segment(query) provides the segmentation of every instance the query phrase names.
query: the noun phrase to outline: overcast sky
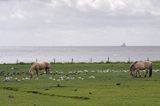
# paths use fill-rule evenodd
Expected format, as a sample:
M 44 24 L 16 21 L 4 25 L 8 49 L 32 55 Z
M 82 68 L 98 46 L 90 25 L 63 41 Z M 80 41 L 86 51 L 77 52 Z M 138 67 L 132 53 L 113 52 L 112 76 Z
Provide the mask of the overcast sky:
M 0 0 L 0 46 L 101 46 L 120 45 L 124 42 L 128 45 L 160 45 L 160 0 Z

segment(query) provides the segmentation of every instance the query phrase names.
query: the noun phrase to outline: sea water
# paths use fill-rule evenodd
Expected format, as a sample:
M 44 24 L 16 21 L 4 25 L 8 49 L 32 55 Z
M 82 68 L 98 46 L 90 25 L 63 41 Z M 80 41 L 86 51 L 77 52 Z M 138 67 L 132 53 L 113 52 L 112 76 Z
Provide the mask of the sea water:
M 71 62 L 72 60 L 75 62 L 104 62 L 108 61 L 108 57 L 109 59 L 109 61 L 114 62 L 118 61 L 123 62 L 141 60 L 145 60 L 150 59 L 148 60 L 156 61 L 160 60 L 160 46 L 131 46 L 127 47 L 105 46 L 96 46 L 85 47 L 87 46 L 71 47 L 31 47 L 27 46 L 13 47 L 5 47 L 1 46 L 0 49 L 0 63 L 7 63 L 26 62 L 33 62 L 37 60 L 40 61 L 45 60 L 51 62 L 52 62 L 55 60 L 57 62 Z

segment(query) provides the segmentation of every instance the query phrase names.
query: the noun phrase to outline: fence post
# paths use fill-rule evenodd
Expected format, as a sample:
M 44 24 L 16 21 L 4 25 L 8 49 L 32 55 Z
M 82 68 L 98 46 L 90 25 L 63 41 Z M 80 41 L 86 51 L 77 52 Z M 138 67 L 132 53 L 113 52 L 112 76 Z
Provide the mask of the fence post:
M 130 63 L 130 57 L 128 57 L 128 63 Z
M 110 61 L 110 58 L 108 56 L 107 63 L 111 62 Z
M 72 64 L 74 61 L 72 57 L 71 62 Z
M 19 62 L 17 58 L 16 64 L 20 63 Z
M 90 63 L 92 63 L 92 58 L 90 58 Z

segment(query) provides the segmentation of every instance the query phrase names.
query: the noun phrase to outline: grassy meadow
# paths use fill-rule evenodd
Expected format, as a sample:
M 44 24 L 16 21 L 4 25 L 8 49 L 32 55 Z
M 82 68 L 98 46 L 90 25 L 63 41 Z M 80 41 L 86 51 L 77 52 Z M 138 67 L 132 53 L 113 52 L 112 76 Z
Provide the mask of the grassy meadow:
M 27 74 L 31 64 L 0 64 L 0 106 L 159 106 L 160 104 L 160 62 L 153 62 L 153 74 L 151 78 L 133 78 L 129 75 L 129 71 L 130 63 L 115 63 L 106 63 L 100 64 L 96 63 L 88 64 L 90 63 L 82 64 L 78 63 L 74 64 L 51 64 L 51 74 L 46 75 L 41 72 L 38 78 L 34 73 L 34 76 L 31 80 Z M 144 76 L 144 72 L 141 72 L 142 76 Z

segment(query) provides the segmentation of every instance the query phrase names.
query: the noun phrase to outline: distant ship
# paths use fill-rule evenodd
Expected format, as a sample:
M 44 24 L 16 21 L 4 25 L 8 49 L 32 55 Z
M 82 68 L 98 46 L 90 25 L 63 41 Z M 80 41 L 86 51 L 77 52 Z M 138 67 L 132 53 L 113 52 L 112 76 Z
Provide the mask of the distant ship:
M 124 43 L 120 46 L 122 47 L 126 47 L 126 44 Z

